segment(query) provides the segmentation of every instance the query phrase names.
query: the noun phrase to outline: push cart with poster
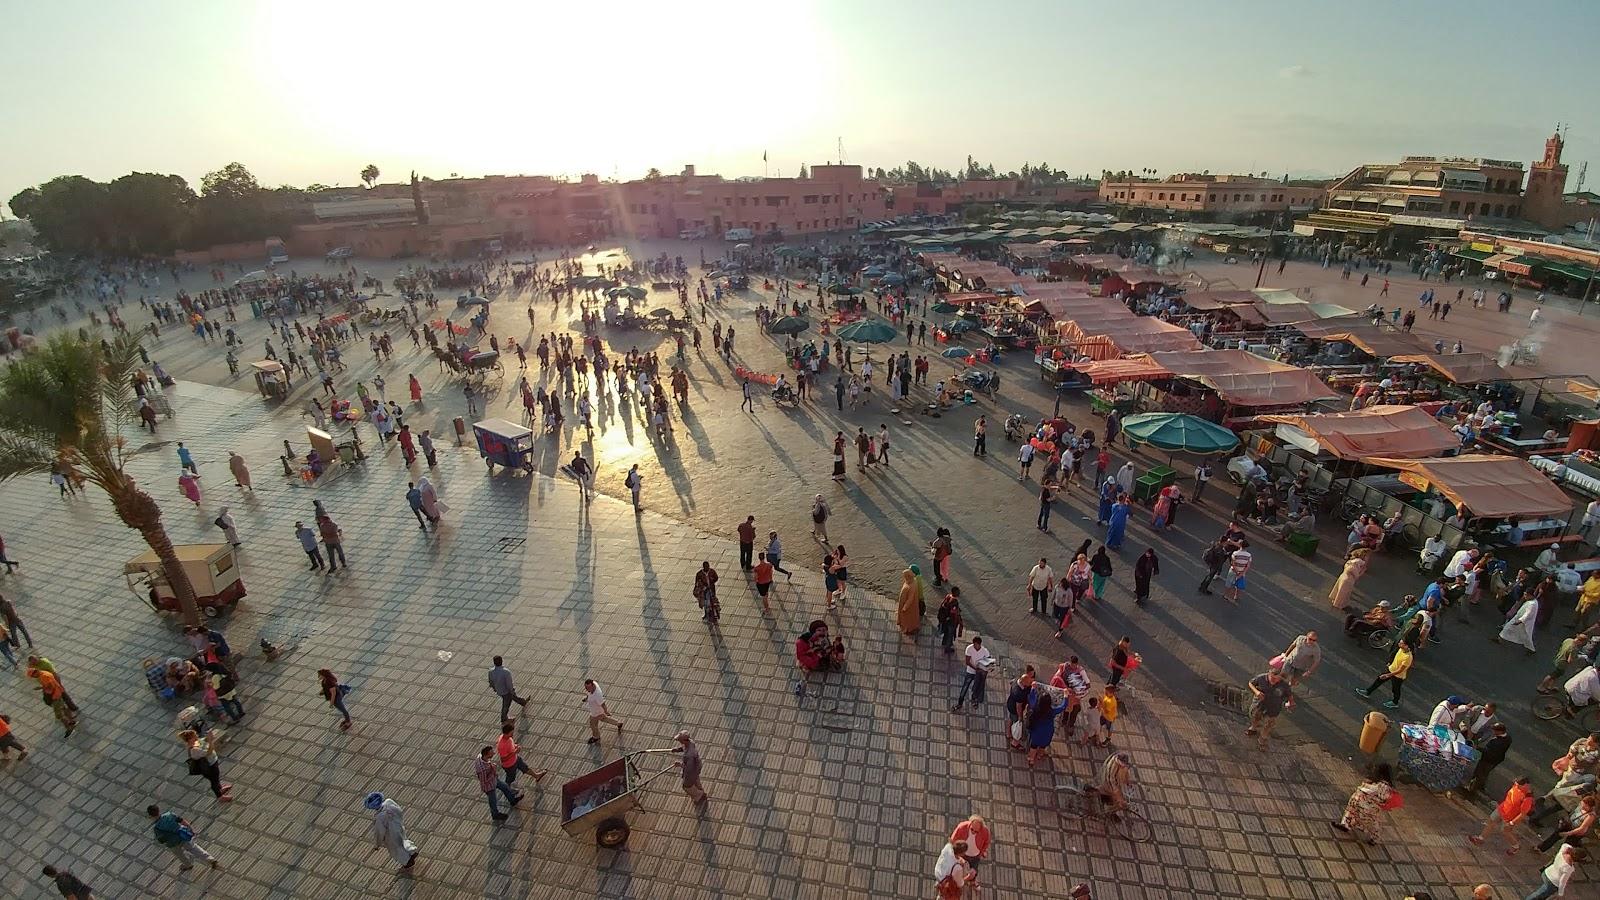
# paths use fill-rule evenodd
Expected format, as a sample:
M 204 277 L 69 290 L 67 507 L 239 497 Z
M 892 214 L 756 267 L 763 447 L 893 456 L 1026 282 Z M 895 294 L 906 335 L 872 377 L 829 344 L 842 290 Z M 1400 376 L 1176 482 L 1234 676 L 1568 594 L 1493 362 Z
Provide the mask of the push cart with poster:
M 530 428 L 502 419 L 494 418 L 474 423 L 473 429 L 478 449 L 492 475 L 496 465 L 512 468 L 520 468 L 530 473 L 535 469 L 532 459 L 534 434 Z
M 228 543 L 215 544 L 175 545 L 174 553 L 194 592 L 196 604 L 210 616 L 215 616 L 246 595 L 235 551 Z M 148 550 L 125 563 L 125 575 L 129 588 L 135 595 L 146 599 L 157 612 L 170 612 L 179 610 L 178 600 L 162 563 L 153 550 Z
M 282 400 L 288 396 L 290 389 L 289 373 L 282 364 L 274 360 L 264 360 L 251 363 L 254 380 L 262 396 L 269 400 Z
M 672 765 L 647 775 L 642 774 L 638 765 L 640 759 L 649 754 L 667 754 L 675 751 L 669 749 L 647 749 L 634 752 L 606 764 L 562 785 L 562 827 L 570 836 L 578 837 L 592 830 L 597 845 L 607 848 L 619 847 L 627 841 L 630 830 L 625 817 L 628 812 L 640 806 L 640 796 L 649 783 L 675 769 Z
M 1419 785 L 1433 792 L 1444 792 L 1458 787 L 1466 781 L 1478 761 L 1479 753 L 1460 735 L 1442 727 L 1431 728 L 1424 724 L 1414 723 L 1401 725 L 1402 743 L 1398 759 L 1401 770 Z

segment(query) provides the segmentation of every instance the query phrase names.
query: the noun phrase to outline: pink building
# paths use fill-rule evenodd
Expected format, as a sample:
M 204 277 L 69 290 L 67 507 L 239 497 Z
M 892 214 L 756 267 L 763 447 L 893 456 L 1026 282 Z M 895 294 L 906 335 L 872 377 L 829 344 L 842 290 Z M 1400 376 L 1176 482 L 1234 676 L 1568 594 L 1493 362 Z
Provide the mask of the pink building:
M 683 174 L 603 186 L 616 228 L 623 233 L 653 237 L 675 237 L 684 232 L 703 232 L 710 237 L 732 229 L 748 229 L 756 235 L 775 233 L 790 235 L 847 230 L 888 216 L 887 191 L 874 181 L 863 178 L 863 167 L 855 165 L 813 165 L 807 178 L 772 178 L 727 180 L 719 176 L 699 176 L 688 166 Z

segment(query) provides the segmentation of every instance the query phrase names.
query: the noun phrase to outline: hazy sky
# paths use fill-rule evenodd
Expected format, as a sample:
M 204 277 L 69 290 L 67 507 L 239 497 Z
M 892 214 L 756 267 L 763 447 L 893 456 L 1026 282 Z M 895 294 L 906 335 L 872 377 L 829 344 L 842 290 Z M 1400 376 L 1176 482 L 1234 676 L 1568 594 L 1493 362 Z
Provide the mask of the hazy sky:
M 641 175 L 652 165 L 672 173 L 686 163 L 730 176 L 762 174 L 764 149 L 773 175 L 835 158 L 842 138 L 846 162 L 889 167 L 909 159 L 957 169 L 968 154 L 1006 169 L 1041 160 L 1076 173 L 1147 167 L 1170 171 L 1333 173 L 1410 153 L 1534 160 L 1556 121 L 1572 122 L 1567 160 L 1600 160 L 1600 105 L 1578 43 L 1600 32 L 1600 2 L 1256 2 L 973 0 L 687 0 L 655 2 L 321 0 L 112 2 L 0 0 L 5 36 L 0 62 L 0 198 L 61 173 L 108 179 L 135 170 L 183 174 L 197 187 L 201 174 L 237 159 L 268 184 L 356 184 L 360 167 L 375 162 L 388 182 L 415 170 L 432 177 L 491 173 Z

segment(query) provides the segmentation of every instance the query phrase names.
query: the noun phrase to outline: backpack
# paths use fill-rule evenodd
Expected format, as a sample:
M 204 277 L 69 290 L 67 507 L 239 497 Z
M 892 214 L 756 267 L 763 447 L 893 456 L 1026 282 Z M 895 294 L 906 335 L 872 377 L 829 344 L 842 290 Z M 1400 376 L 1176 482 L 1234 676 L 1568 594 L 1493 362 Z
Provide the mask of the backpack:
M 192 828 L 172 813 L 165 813 L 156 820 L 153 827 L 157 842 L 165 846 L 177 846 L 192 840 L 194 836 Z

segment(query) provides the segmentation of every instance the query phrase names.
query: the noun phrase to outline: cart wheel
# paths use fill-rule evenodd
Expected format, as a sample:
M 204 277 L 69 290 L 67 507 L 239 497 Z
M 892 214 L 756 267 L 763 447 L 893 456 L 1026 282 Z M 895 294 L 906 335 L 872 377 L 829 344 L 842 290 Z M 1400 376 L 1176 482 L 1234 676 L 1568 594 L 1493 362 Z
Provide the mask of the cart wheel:
M 222 613 L 221 607 L 212 606 L 201 607 L 204 615 L 209 618 L 218 618 Z
M 621 846 L 626 842 L 630 832 L 629 826 L 623 818 L 618 817 L 603 821 L 596 827 L 595 836 L 597 845 L 606 848 L 613 848 Z

